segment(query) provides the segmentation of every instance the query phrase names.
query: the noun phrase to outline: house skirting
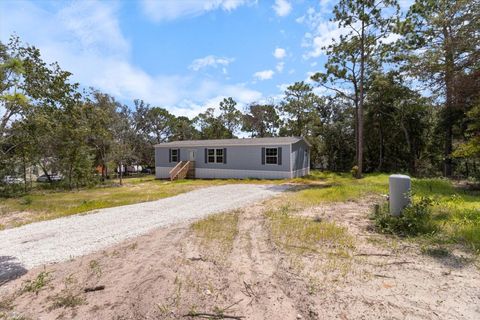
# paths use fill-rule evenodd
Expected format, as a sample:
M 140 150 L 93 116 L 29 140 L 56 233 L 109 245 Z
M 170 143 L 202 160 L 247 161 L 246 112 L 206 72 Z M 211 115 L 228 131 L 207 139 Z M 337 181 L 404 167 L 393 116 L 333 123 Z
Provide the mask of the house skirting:
M 260 179 L 287 179 L 304 176 L 309 174 L 310 170 L 309 168 L 305 168 L 291 172 L 289 171 L 279 171 L 257 170 L 226 169 L 206 168 L 197 168 L 195 170 L 195 178 L 204 179 L 245 179 L 249 178 Z M 156 167 L 156 179 L 166 179 L 170 177 L 169 173 L 172 167 Z
M 156 167 L 155 172 L 156 178 L 159 179 L 165 179 L 170 178 L 170 174 L 168 173 L 174 168 L 172 167 Z
M 308 166 L 307 168 L 303 168 L 292 172 L 292 178 L 302 177 L 309 174 L 310 173 L 310 169 Z

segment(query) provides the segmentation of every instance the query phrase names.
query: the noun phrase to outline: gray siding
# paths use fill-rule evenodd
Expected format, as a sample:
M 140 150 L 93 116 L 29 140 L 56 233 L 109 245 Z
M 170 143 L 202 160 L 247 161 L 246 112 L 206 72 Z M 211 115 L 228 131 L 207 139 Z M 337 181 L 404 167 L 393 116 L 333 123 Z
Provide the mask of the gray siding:
M 310 147 L 304 141 L 300 141 L 293 144 L 292 145 L 292 155 L 291 153 L 292 161 L 292 167 L 293 171 L 309 168 L 310 164 Z
M 196 155 L 195 164 L 195 168 L 224 169 L 251 170 L 278 171 L 290 171 L 290 163 L 291 159 L 290 154 L 290 145 L 263 146 L 266 147 L 282 147 L 282 164 L 262 164 L 262 146 L 225 146 L 219 145 L 215 148 L 227 148 L 227 163 L 205 163 L 205 147 L 192 147 L 180 148 L 180 160 L 184 161 L 189 160 L 189 150 L 195 150 Z M 169 148 L 165 147 L 155 147 L 155 161 L 156 167 L 173 167 L 175 163 L 169 163 Z

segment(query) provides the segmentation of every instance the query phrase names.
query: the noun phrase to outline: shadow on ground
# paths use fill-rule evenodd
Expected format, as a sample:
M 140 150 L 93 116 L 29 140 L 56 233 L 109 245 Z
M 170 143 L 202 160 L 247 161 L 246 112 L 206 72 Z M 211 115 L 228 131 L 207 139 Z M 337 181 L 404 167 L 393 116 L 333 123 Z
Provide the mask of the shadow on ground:
M 0 286 L 1 286 L 12 280 L 13 280 L 27 273 L 28 270 L 24 268 L 24 267 L 15 257 L 9 256 L 0 256 Z

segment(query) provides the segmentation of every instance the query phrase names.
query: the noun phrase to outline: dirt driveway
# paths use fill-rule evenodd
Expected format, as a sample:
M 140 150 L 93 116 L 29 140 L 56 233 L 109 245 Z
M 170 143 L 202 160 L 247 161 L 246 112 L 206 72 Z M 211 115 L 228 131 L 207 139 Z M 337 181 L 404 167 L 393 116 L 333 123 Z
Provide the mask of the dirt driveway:
M 31 268 L 45 264 L 63 261 L 96 251 L 129 238 L 144 234 L 155 228 L 202 217 L 214 213 L 233 210 L 276 195 L 287 188 L 283 186 L 241 184 L 210 187 L 196 190 L 170 198 L 124 206 L 104 209 L 91 213 L 31 224 L 16 228 L 0 231 L 0 281 Z
M 78 320 L 175 319 L 246 319 L 253 320 L 276 319 L 301 320 L 334 319 L 416 319 L 420 320 L 467 319 L 480 319 L 480 278 L 479 267 L 471 256 L 456 250 L 424 254 L 417 243 L 393 237 L 388 237 L 370 231 L 368 217 L 371 201 L 350 202 L 321 205 L 289 214 L 292 219 L 302 217 L 315 218 L 314 224 L 327 225 L 331 222 L 347 228 L 345 236 L 353 237 L 355 245 L 346 252 L 335 250 L 336 241 L 321 242 L 315 251 L 304 251 L 276 244 L 269 212 L 284 205 L 283 196 L 224 214 L 207 217 L 192 224 L 182 223 L 158 229 L 146 234 L 94 253 L 60 263 L 32 269 L 24 276 L 0 287 L 0 320 L 2 312 L 10 319 L 74 319 Z

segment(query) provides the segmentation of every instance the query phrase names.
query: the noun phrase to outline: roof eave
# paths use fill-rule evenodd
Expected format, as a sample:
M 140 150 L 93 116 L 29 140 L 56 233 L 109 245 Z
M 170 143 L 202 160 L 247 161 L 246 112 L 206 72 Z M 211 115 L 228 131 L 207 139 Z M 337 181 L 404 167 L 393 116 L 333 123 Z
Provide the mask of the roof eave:
M 245 144 L 218 144 L 215 146 L 253 146 L 274 145 L 291 145 L 299 141 L 294 142 L 274 143 L 265 143 Z M 179 148 L 184 147 L 212 147 L 214 146 L 201 144 L 197 145 L 179 145 L 157 144 L 153 146 L 155 147 L 159 147 L 164 148 L 171 147 L 175 147 Z M 304 141 L 310 146 L 311 146 L 308 142 Z

